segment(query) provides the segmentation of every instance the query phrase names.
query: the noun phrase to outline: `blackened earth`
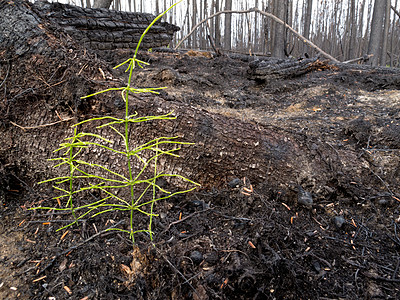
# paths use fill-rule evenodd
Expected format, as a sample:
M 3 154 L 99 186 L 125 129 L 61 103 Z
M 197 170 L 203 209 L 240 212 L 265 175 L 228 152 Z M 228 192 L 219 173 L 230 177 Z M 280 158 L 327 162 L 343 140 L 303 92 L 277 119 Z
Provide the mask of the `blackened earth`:
M 359 76 L 357 69 L 328 69 L 308 73 L 300 77 L 258 82 L 247 79 L 248 61 L 223 57 L 210 58 L 195 52 L 188 54 L 170 53 L 142 53 L 141 58 L 150 62 L 151 66 L 138 72 L 136 82 L 143 86 L 169 86 L 161 95 L 166 100 L 183 102 L 204 109 L 236 118 L 278 126 L 292 132 L 300 132 L 311 138 L 316 138 L 336 149 L 349 149 L 382 167 L 371 173 L 371 185 L 381 193 L 367 196 L 371 186 L 357 185 L 346 187 L 340 185 L 340 178 L 333 178 L 330 188 L 311 191 L 312 206 L 302 205 L 296 188 L 289 192 L 274 190 L 263 184 L 253 185 L 253 191 L 243 191 L 244 178 L 233 178 L 216 189 L 199 190 L 158 204 L 156 209 L 160 216 L 154 220 L 154 247 L 147 234 L 137 235 L 135 247 L 125 234 L 103 231 L 119 222 L 119 227 L 127 228 L 125 217 L 115 213 L 84 222 L 81 226 L 56 232 L 71 216 L 67 215 L 26 210 L 35 205 L 30 197 L 33 193 L 20 178 L 11 175 L 0 214 L 0 299 L 400 299 L 400 187 L 387 184 L 400 176 L 400 106 L 399 77 L 382 78 L 378 76 Z M 125 53 L 107 53 L 102 56 L 111 66 L 124 60 Z M 53 201 L 45 199 L 41 205 L 55 205 Z M 146 224 L 146 219 L 138 215 L 137 222 Z

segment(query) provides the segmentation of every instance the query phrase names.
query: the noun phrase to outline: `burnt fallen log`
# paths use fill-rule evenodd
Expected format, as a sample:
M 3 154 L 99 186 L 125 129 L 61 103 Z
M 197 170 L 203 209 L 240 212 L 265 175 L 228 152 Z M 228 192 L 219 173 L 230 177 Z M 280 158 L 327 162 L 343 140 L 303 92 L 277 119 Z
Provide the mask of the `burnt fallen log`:
M 4 1 L 0 5 L 0 27 L 3 37 L 0 41 L 3 47 L 8 48 L 11 39 L 17 38 L 23 44 L 17 53 L 24 52 L 23 47 L 29 45 L 29 40 L 43 30 L 39 27 L 45 25 L 54 32 L 60 31 L 69 36 L 77 43 L 86 48 L 96 50 L 127 49 L 136 47 L 142 33 L 155 17 L 154 15 L 146 13 L 127 12 L 104 9 L 84 8 L 72 5 L 57 3 L 50 3 L 46 1 L 38 1 L 33 4 L 26 2 L 16 1 L 11 5 Z M 155 47 L 167 46 L 171 41 L 175 32 L 179 30 L 179 27 L 165 22 L 157 22 L 148 33 L 142 43 L 144 49 Z M 23 26 L 17 25 L 21 22 L 25 22 Z M 22 30 L 30 28 L 25 32 Z M 19 41 L 13 41 L 15 44 Z M 9 26 L 12 24 L 16 27 Z
M 49 21 L 58 25 L 73 38 L 85 47 L 98 50 L 106 50 L 130 48 L 135 48 L 139 40 L 141 35 L 148 25 L 154 20 L 155 16 L 151 14 L 145 13 L 117 11 L 99 8 L 84 8 L 66 4 L 56 3 L 51 3 L 44 1 L 37 1 L 32 6 L 32 10 L 44 20 Z M 157 22 L 151 29 L 145 38 L 142 45 L 145 49 L 155 47 L 167 46 L 171 41 L 175 32 L 181 29 L 177 26 L 164 22 Z
M 271 58 L 260 60 L 255 60 L 249 64 L 248 75 L 250 79 L 261 81 L 265 81 L 291 78 L 300 76 L 313 71 L 329 69 L 333 69 L 334 67 L 326 62 L 322 61 L 317 58 L 311 58 L 299 60 L 289 59 L 280 59 L 271 57 Z
M 104 94 L 86 100 L 80 97 L 108 88 L 124 86 L 123 79 L 113 72 L 108 65 L 83 47 L 51 21 L 45 21 L 32 10 L 32 5 L 22 1 L 1 2 L 0 11 L 8 20 L 0 19 L 1 38 L 0 43 L 0 83 L 4 93 L 4 100 L 0 104 L 0 150 L 1 154 L 0 171 L 3 176 L 3 190 L 10 175 L 15 174 L 27 184 L 36 188 L 35 182 L 59 175 L 47 159 L 54 156 L 53 152 L 64 139 L 71 135 L 71 125 L 81 120 L 95 116 L 114 115 L 123 116 L 123 108 L 118 104 L 119 94 Z M 351 189 L 351 183 L 357 180 L 362 183 L 369 171 L 361 167 L 364 162 L 357 159 L 357 153 L 347 149 L 341 150 L 339 157 L 336 149 L 318 140 L 308 141 L 309 137 L 274 126 L 228 116 L 194 107 L 177 99 L 167 99 L 157 96 L 131 97 L 130 110 L 142 116 L 168 113 L 173 111 L 178 120 L 150 123 L 139 126 L 130 132 L 130 139 L 140 144 L 154 136 L 179 136 L 185 141 L 194 142 L 195 146 L 185 147 L 180 152 L 181 158 L 160 160 L 159 165 L 166 171 L 181 174 L 207 187 L 222 187 L 233 178 L 249 178 L 251 182 L 275 191 L 287 190 L 298 183 L 305 183 L 317 190 L 333 185 Z M 96 152 L 87 152 L 87 160 L 107 164 L 123 169 L 123 162 L 100 149 Z M 291 67 L 281 74 L 277 71 L 272 72 L 277 79 L 291 74 L 288 70 L 298 70 L 296 75 L 318 66 L 317 60 Z M 93 129 L 96 125 L 88 125 L 87 130 Z

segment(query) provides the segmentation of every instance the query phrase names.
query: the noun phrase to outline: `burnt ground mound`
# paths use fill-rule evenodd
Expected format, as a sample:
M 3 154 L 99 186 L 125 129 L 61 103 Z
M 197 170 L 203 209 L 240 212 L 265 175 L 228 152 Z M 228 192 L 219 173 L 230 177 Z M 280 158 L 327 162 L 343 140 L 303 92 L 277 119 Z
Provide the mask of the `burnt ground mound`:
M 20 171 L 4 164 L 7 176 L 1 179 L 5 187 L 0 215 L 0 298 L 6 299 L 400 299 L 400 187 L 400 147 L 400 76 L 395 71 L 338 65 L 317 69 L 298 76 L 275 78 L 258 81 L 249 78 L 249 58 L 216 57 L 200 52 L 142 53 L 140 58 L 152 64 L 137 73 L 136 83 L 140 86 L 169 86 L 159 96 L 162 100 L 180 103 L 230 118 L 279 129 L 296 137 L 309 151 L 309 159 L 319 158 L 329 166 L 332 160 L 340 161 L 345 153 L 354 153 L 354 161 L 362 161 L 363 167 L 353 181 L 344 180 L 347 175 L 337 170 L 322 187 L 305 176 L 288 180 L 286 187 L 269 185 L 273 177 L 264 182 L 253 182 L 244 176 L 231 177 L 217 184 L 158 204 L 154 228 L 154 247 L 146 234 L 140 235 L 134 248 L 126 235 L 104 231 L 111 226 L 127 226 L 125 218 L 115 212 L 101 218 L 85 220 L 79 227 L 72 227 L 67 231 L 55 232 L 72 217 L 63 213 L 32 211 L 26 209 L 38 205 L 55 205 L 48 195 L 42 195 Z M 98 54 L 100 59 L 109 66 L 117 65 L 132 53 L 120 52 Z M 301 197 L 303 189 L 311 194 L 313 203 L 309 206 Z M 113 77 L 124 78 L 124 72 L 114 70 Z M 335 153 L 334 157 L 323 154 L 328 150 Z

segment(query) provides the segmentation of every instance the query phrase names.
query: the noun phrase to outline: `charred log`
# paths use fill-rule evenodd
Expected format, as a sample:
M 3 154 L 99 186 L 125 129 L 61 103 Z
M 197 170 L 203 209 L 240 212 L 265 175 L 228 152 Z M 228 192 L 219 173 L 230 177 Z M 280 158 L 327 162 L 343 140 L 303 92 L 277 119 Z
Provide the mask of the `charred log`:
M 282 59 L 274 58 L 269 58 L 262 60 L 257 60 L 250 63 L 248 73 L 249 78 L 260 81 L 264 81 L 281 79 L 285 79 L 300 76 L 312 71 L 330 69 L 335 68 L 326 62 L 320 60 L 316 58 L 305 59 L 301 60 Z
M 19 55 L 27 51 L 29 46 L 35 49 L 39 53 L 46 48 L 45 40 L 40 37 L 46 27 L 53 32 L 61 32 L 67 34 L 77 43 L 87 48 L 97 50 L 106 50 L 128 48 L 135 48 L 143 32 L 156 16 L 150 14 L 142 13 L 130 13 L 105 9 L 83 8 L 71 5 L 58 3 L 51 3 L 44 1 L 39 1 L 32 4 L 28 2 L 16 1 L 11 4 L 4 1 L 0 3 L 0 28 L 1 32 L 0 47 L 10 49 L 10 46 L 15 46 L 15 53 Z M 174 32 L 178 31 L 180 27 L 164 22 L 157 22 L 151 29 L 142 43 L 142 47 L 147 48 L 166 46 L 172 40 Z
M 39 1 L 32 5 L 32 10 L 42 19 L 58 25 L 68 34 L 85 47 L 97 50 L 108 50 L 121 48 L 135 48 L 139 40 L 141 35 L 148 25 L 154 20 L 155 16 L 151 14 L 145 13 L 115 11 L 102 8 L 83 8 L 71 5 L 58 3 L 50 3 L 43 1 Z M 175 32 L 179 30 L 179 27 L 165 22 L 157 22 L 151 29 L 145 38 L 142 45 L 145 49 L 155 47 L 167 46 L 171 41 Z
M 121 95 L 106 94 L 85 100 L 79 97 L 110 87 L 124 86 L 123 81 L 106 63 L 78 44 L 61 30 L 54 30 L 60 27 L 52 21 L 45 21 L 33 11 L 30 3 L 16 1 L 12 3 L 0 2 L 1 14 L 8 17 L 0 19 L 1 38 L 0 43 L 0 82 L 5 100 L 0 103 L 0 148 L 1 154 L 0 173 L 12 169 L 26 182 L 32 185 L 41 180 L 58 175 L 47 158 L 54 157 L 52 151 L 67 137 L 71 135 L 70 125 L 80 120 L 95 116 L 113 115 L 120 116 L 124 114 L 117 101 Z M 350 149 L 336 149 L 320 140 L 300 132 L 290 131 L 275 125 L 251 121 L 198 108 L 177 99 L 151 95 L 140 97 L 132 97 L 130 110 L 143 116 L 173 112 L 178 120 L 150 123 L 139 126 L 130 132 L 130 140 L 141 143 L 156 136 L 180 136 L 182 140 L 197 143 L 180 151 L 181 159 L 159 161 L 161 167 L 173 173 L 179 173 L 196 181 L 207 187 L 223 186 L 233 178 L 247 177 L 253 183 L 274 191 L 288 191 L 299 183 L 304 183 L 316 190 L 329 190 L 332 185 L 351 194 L 353 182 L 363 183 L 371 173 L 370 169 L 363 167 L 365 160 L 358 159 L 358 154 Z M 290 78 L 315 70 L 331 68 L 326 64 L 311 59 L 303 62 L 278 63 L 283 71 L 270 67 L 254 69 L 259 79 L 276 78 Z M 85 153 L 88 161 L 96 161 L 122 169 L 124 162 L 103 151 Z M 184 76 L 189 76 L 191 72 L 182 68 L 180 76 L 176 76 L 177 83 L 184 83 Z M 377 70 L 385 78 L 396 78 L 392 74 Z M 353 68 L 361 80 L 366 74 Z M 337 74 L 338 80 L 350 71 Z M 198 60 L 184 55 L 189 60 Z M 163 87 L 166 82 L 157 82 Z M 354 190 L 353 195 L 357 194 L 360 190 Z M 112 133 L 102 132 L 111 137 Z M 220 58 L 220 63 L 227 63 Z M 182 62 L 177 62 L 177 69 Z M 3 182 L 8 178 L 4 175 Z

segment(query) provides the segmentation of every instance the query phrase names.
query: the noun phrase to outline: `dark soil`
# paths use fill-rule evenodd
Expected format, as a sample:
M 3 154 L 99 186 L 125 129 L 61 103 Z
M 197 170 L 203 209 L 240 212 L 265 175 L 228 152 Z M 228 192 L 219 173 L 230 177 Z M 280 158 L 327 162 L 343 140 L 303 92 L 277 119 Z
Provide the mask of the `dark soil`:
M 141 58 L 152 64 L 138 73 L 137 84 L 144 86 L 169 86 L 160 96 L 165 100 L 182 102 L 216 113 L 251 122 L 278 127 L 304 137 L 303 143 L 315 154 L 320 150 L 316 141 L 325 144 L 336 152 L 339 160 L 343 150 L 352 150 L 356 160 L 361 157 L 368 163 L 362 173 L 370 175 L 362 181 L 355 180 L 349 185 L 342 184 L 340 172 L 328 185 L 318 189 L 302 178 L 285 190 L 278 190 L 265 183 L 250 183 L 244 178 L 232 178 L 217 188 L 201 189 L 185 196 L 175 197 L 158 204 L 157 211 L 160 215 L 154 222 L 155 248 L 145 234 L 137 236 L 135 248 L 125 234 L 103 231 L 111 226 L 124 227 L 125 218 L 115 213 L 85 222 L 66 231 L 55 231 L 71 219 L 69 215 L 26 210 L 39 205 L 55 206 L 54 200 L 42 198 L 11 170 L 3 206 L 0 210 L 0 299 L 400 299 L 400 119 L 400 79 L 388 71 L 381 70 L 378 77 L 372 69 L 367 77 L 358 67 L 334 67 L 309 73 L 299 77 L 259 82 L 248 79 L 249 61 L 224 57 L 208 58 L 198 51 L 189 54 L 143 53 Z M 104 53 L 101 57 L 112 66 L 124 60 L 126 53 Z M 313 206 L 302 205 L 298 184 L 313 195 Z

